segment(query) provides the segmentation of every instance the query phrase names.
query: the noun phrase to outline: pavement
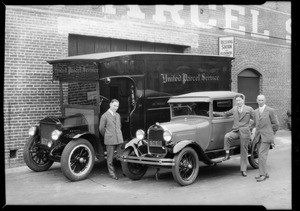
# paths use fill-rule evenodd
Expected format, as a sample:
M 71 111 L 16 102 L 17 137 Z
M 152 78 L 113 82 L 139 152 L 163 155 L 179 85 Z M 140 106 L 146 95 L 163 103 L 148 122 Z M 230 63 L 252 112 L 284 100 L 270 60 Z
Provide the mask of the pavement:
M 181 201 L 183 196 L 189 196 L 187 203 L 204 203 L 211 203 L 210 198 L 225 199 L 219 202 L 220 204 L 231 203 L 231 197 L 227 198 L 223 196 L 223 192 L 217 193 L 211 188 L 214 186 L 221 188 L 232 188 L 230 185 L 235 179 L 240 179 L 240 175 L 232 168 L 239 168 L 239 162 L 234 160 L 213 169 L 208 168 L 202 170 L 202 175 L 199 175 L 196 184 L 178 189 L 176 184 L 169 173 L 161 174 L 162 178 L 159 181 L 155 180 L 155 169 L 151 169 L 141 181 L 132 181 L 122 175 L 121 168 L 117 166 L 117 172 L 120 178 L 118 182 L 109 178 L 105 162 L 99 163 L 95 163 L 95 166 L 88 180 L 81 181 L 74 183 L 65 178 L 60 170 L 60 163 L 55 163 L 48 171 L 36 173 L 32 171 L 26 166 L 5 169 L 5 204 L 9 205 L 52 204 L 65 204 L 70 201 L 74 204 L 81 204 L 88 200 L 90 205 L 114 203 L 115 198 L 119 198 L 121 204 L 125 204 L 134 201 L 138 204 L 144 204 L 146 198 L 148 203 L 154 204 L 160 201 L 161 196 L 167 196 L 166 191 L 171 198 L 164 197 L 166 201 L 171 204 Z M 280 177 L 280 172 L 285 170 L 290 172 L 290 154 L 285 152 L 284 160 L 271 156 L 270 161 L 274 162 L 273 177 L 282 178 L 270 186 L 266 182 L 263 190 L 261 185 L 253 183 L 252 192 L 248 189 L 248 193 L 254 196 L 246 201 L 241 200 L 240 204 L 266 203 L 266 207 L 272 208 L 282 207 L 286 209 L 292 207 L 290 200 L 291 196 L 291 182 L 289 178 L 290 173 Z M 279 130 L 275 136 L 275 150 L 273 154 L 290 148 L 292 142 L 291 131 L 287 130 Z M 241 197 L 249 187 L 249 181 L 240 182 Z M 249 179 L 253 182 L 256 171 L 249 171 Z M 282 161 L 286 163 L 281 170 L 274 167 Z M 203 191 L 204 189 L 206 194 L 203 199 L 199 199 L 198 193 Z M 262 198 L 255 194 L 256 190 L 261 190 Z M 231 192 L 236 193 L 237 190 L 233 188 Z M 218 204 L 218 201 L 214 200 L 213 204 Z M 47 201 L 42 197 L 47 195 Z M 95 195 L 102 195 L 101 199 Z M 218 180 L 212 179 L 215 177 L 219 178 Z M 270 190 L 272 194 L 266 194 Z M 272 197 L 278 199 L 274 201 Z
M 291 135 L 292 137 L 291 131 L 287 130 L 278 130 L 275 136 L 275 148 L 277 144 L 286 143 L 291 143 Z M 25 166 L 16 167 L 12 168 L 9 168 L 5 169 L 5 174 L 15 173 L 25 171 L 29 170 L 28 169 L 28 168 L 25 164 Z M 54 164 L 55 166 L 55 163 Z

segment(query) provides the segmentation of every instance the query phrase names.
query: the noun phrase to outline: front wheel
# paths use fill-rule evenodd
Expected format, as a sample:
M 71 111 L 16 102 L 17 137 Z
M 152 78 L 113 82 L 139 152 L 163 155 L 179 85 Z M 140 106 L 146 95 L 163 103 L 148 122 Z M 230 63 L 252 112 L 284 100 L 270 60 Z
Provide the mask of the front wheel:
M 77 181 L 85 179 L 88 176 L 92 169 L 94 165 L 95 159 L 95 154 L 94 149 L 90 142 L 84 139 L 80 139 L 76 140 L 73 140 L 68 143 L 64 149 L 62 154 L 61 161 L 61 169 L 63 173 L 66 177 L 72 181 Z
M 121 165 L 123 173 L 129 178 L 133 180 L 138 180 L 142 178 L 145 174 L 148 168 L 148 166 L 140 164 L 135 163 L 125 162 L 121 161 Z M 127 148 L 123 153 L 124 156 L 129 156 L 127 155 L 135 156 L 135 154 L 132 148 Z
M 258 148 L 258 143 L 252 142 L 251 144 L 250 153 L 250 157 L 249 155 L 248 160 L 250 164 L 254 169 L 258 169 L 259 168 L 258 161 L 258 153 L 259 155 Z
M 175 181 L 179 184 L 183 186 L 189 185 L 193 183 L 197 177 L 199 169 L 198 156 L 194 149 L 190 148 L 191 147 L 186 147 L 179 153 L 175 155 L 175 166 L 172 167 L 172 174 Z
M 39 136 L 33 136 L 28 139 L 24 147 L 23 152 L 23 157 L 26 164 L 31 170 L 38 172 L 45 171 L 49 169 L 52 165 L 54 161 L 50 160 L 49 157 L 49 150 L 45 147 L 48 147 L 40 144 L 40 140 Z

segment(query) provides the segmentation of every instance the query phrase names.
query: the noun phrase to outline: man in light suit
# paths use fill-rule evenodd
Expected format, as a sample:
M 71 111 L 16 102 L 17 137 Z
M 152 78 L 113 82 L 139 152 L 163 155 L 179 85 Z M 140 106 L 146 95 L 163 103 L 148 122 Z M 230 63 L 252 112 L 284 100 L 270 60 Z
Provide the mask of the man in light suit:
M 254 113 L 253 108 L 244 104 L 245 100 L 245 96 L 243 94 L 239 94 L 235 96 L 236 104 L 233 108 L 228 111 L 222 112 L 213 112 L 214 115 L 229 116 L 233 115 L 234 123 L 231 131 L 225 134 L 224 139 L 224 149 L 226 153 L 225 158 L 224 156 L 223 161 L 230 159 L 230 145 L 233 140 L 240 139 L 240 153 L 241 151 L 240 160 L 240 168 L 242 176 L 246 177 L 247 175 L 246 171 L 247 167 L 248 151 L 248 146 L 250 142 L 251 135 L 250 126 L 250 119 L 254 119 Z
M 258 147 L 259 151 L 258 158 L 259 172 L 259 176 L 255 177 L 258 183 L 265 180 L 270 177 L 269 176 L 266 169 L 266 163 L 269 150 L 271 145 L 274 144 L 274 135 L 278 129 L 279 127 L 279 123 L 276 115 L 275 114 L 274 109 L 273 109 L 265 104 L 266 99 L 264 95 L 258 95 L 257 98 L 257 102 L 259 106 L 259 108 L 255 110 L 255 124 L 256 130 L 254 138 L 254 143 L 258 142 Z
M 124 142 L 123 137 L 121 130 L 121 120 L 120 115 L 116 112 L 119 107 L 119 101 L 115 99 L 113 99 L 110 103 L 110 108 L 101 116 L 99 126 L 99 130 L 101 134 L 104 138 L 104 144 L 106 145 L 107 155 L 107 164 L 109 173 L 112 178 L 118 180 L 113 164 L 114 151 L 117 150 L 118 154 L 120 151 L 120 147 L 123 142 Z

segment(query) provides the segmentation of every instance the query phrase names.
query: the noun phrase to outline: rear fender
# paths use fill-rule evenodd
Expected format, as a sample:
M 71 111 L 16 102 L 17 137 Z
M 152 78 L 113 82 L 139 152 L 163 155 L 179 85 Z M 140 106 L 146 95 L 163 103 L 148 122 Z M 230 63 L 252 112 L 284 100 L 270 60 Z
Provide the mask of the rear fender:
M 70 137 L 74 139 L 77 139 L 87 134 L 92 134 L 88 132 L 83 132 L 85 133 L 80 133 L 73 136 L 74 137 L 70 136 Z

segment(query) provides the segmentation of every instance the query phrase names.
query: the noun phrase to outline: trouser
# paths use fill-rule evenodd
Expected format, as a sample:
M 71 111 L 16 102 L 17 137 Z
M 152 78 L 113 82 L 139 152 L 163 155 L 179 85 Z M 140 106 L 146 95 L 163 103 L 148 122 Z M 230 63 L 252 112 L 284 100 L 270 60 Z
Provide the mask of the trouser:
M 120 155 L 121 144 L 117 145 L 106 145 L 107 157 L 107 165 L 110 176 L 116 176 L 115 169 L 113 164 L 114 152 L 117 151 L 117 155 Z
M 248 163 L 248 146 L 250 142 L 250 138 L 242 138 L 240 135 L 239 131 L 231 131 L 227 133 L 226 133 L 224 137 L 224 150 L 229 150 L 231 145 L 231 143 L 233 140 L 240 139 L 240 170 L 242 171 L 246 171 Z
M 257 146 L 259 150 L 258 159 L 259 171 L 259 175 L 265 175 L 267 174 L 266 165 L 268 154 L 270 147 L 271 143 L 267 142 L 261 142 L 261 138 L 260 141 L 259 141 Z

